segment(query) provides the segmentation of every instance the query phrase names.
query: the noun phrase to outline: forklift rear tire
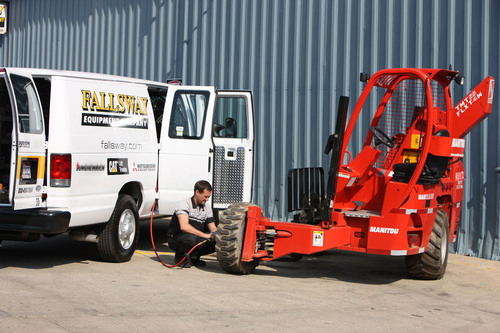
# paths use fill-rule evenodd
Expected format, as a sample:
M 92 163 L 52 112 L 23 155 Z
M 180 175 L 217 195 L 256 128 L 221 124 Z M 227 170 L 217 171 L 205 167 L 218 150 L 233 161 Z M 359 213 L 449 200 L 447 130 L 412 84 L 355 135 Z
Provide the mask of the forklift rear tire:
M 216 253 L 218 261 L 221 267 L 226 271 L 233 274 L 249 274 L 254 272 L 259 263 L 259 260 L 254 260 L 250 262 L 242 262 L 241 258 L 245 233 L 246 222 L 248 207 L 257 205 L 249 203 L 237 203 L 230 206 L 219 214 L 219 223 L 216 236 Z
M 125 262 L 130 260 L 136 248 L 139 237 L 139 218 L 136 203 L 130 195 L 120 195 L 118 199 L 114 210 L 109 221 L 100 233 L 97 244 L 99 252 L 103 260 L 113 262 Z
M 427 251 L 421 254 L 409 256 L 406 257 L 406 268 L 409 275 L 413 278 L 420 279 L 433 280 L 442 278 L 444 276 L 446 269 L 448 257 L 449 241 L 449 229 L 448 216 L 446 212 L 440 209 L 438 209 Z

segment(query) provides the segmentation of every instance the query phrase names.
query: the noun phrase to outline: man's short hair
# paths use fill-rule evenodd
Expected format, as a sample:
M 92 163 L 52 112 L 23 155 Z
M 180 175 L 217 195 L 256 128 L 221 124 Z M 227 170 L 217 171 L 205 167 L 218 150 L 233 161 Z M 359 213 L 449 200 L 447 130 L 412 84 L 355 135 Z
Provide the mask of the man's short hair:
M 194 189 L 195 193 L 197 190 L 199 193 L 203 193 L 205 190 L 212 191 L 212 187 L 210 183 L 209 182 L 204 180 L 200 180 L 195 183 Z

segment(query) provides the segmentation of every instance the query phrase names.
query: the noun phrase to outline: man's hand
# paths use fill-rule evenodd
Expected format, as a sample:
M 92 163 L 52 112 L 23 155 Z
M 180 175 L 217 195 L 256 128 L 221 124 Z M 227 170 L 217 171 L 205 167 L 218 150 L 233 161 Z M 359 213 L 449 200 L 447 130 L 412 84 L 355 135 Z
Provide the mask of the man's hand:
M 210 239 L 209 237 L 210 241 L 215 241 L 216 231 L 214 231 L 210 233 Z
M 187 215 L 179 214 L 178 216 L 179 224 L 181 231 L 186 233 L 190 233 L 202 238 L 204 238 L 208 240 L 210 239 L 210 233 L 206 233 L 195 228 L 189 224 L 189 219 Z

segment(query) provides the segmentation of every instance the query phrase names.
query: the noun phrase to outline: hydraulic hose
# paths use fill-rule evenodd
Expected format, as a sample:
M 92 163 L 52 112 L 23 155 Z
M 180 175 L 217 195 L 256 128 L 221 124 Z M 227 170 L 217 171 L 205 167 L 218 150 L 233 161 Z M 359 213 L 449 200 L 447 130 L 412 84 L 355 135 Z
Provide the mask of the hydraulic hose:
M 173 268 L 179 265 L 186 260 L 186 257 L 190 255 L 190 254 L 195 248 L 204 243 L 208 241 L 209 240 L 204 240 L 195 245 L 184 257 L 182 260 L 177 263 L 173 265 L 169 265 L 167 264 L 162 260 L 157 252 L 154 242 L 153 235 L 152 227 L 153 223 L 153 217 L 156 201 L 153 204 L 151 212 L 150 225 L 150 232 L 151 242 L 156 256 L 160 263 L 164 266 L 168 268 Z

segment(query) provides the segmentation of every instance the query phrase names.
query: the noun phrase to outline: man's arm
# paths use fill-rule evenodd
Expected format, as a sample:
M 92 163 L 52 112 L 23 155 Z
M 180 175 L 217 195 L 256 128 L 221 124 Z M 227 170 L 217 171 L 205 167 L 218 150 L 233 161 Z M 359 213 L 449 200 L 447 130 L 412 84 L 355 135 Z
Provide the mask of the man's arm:
M 217 228 L 214 222 L 209 222 L 211 223 L 207 223 L 207 227 L 210 232 L 216 232 L 217 230 Z
M 182 232 L 190 233 L 195 235 L 206 239 L 210 239 L 210 233 L 205 233 L 201 231 L 200 231 L 189 224 L 189 218 L 187 215 L 181 214 L 177 215 L 178 219 L 180 228 Z M 215 226 L 214 222 L 210 224 L 214 224 L 214 228 Z M 210 227 L 209 225 L 209 230 L 211 230 Z

